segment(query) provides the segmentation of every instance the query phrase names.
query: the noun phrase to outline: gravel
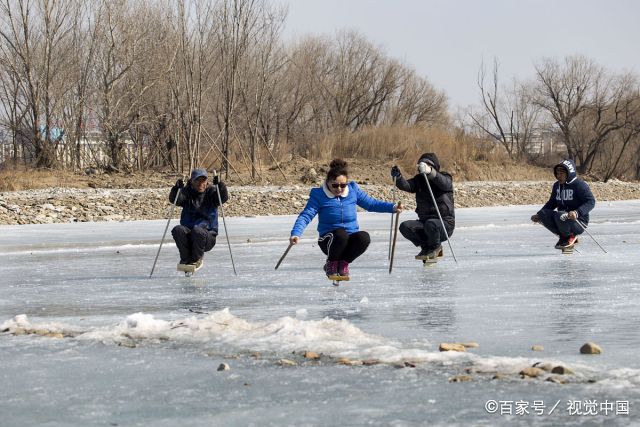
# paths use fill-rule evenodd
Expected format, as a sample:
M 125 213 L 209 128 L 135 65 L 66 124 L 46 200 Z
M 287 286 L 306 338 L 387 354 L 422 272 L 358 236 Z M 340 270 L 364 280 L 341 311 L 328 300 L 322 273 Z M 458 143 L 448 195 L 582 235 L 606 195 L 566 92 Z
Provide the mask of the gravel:
M 102 221 L 118 221 L 166 219 L 172 207 L 168 199 L 169 188 L 127 189 L 96 189 L 50 188 L 46 189 L 0 193 L 0 224 L 33 224 Z M 229 186 L 230 199 L 224 206 L 226 216 L 253 216 L 298 214 L 305 205 L 311 185 L 293 185 L 289 186 Z M 455 182 L 455 207 L 476 207 L 532 204 L 542 206 L 550 196 L 552 182 L 534 181 L 503 182 L 489 181 Z M 634 182 L 610 181 L 606 183 L 598 182 L 589 183 L 596 198 L 601 201 L 640 199 L 640 183 Z M 360 185 L 364 190 L 374 197 L 392 201 L 391 185 Z M 397 191 L 396 194 L 409 209 L 415 209 L 415 200 L 412 194 Z M 179 217 L 179 208 L 173 210 L 173 217 Z

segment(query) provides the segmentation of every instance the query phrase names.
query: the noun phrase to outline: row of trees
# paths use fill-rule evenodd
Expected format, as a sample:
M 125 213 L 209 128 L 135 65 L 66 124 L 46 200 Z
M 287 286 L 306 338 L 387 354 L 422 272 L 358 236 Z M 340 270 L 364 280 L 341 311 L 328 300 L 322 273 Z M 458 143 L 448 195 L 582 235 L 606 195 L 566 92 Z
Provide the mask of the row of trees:
M 333 37 L 308 37 L 293 43 L 285 43 L 281 36 L 287 9 L 265 0 L 0 0 L 0 129 L 11 144 L 15 161 L 31 162 L 37 167 L 81 167 L 90 136 L 102 140 L 106 154 L 90 159 L 99 166 L 119 169 L 170 166 L 179 172 L 197 165 L 211 166 L 216 161 L 226 170 L 243 161 L 257 175 L 255 165 L 263 159 L 273 161 L 284 153 L 305 155 L 322 149 L 313 144 L 318 135 L 339 131 L 353 132 L 373 125 L 432 126 L 447 122 L 446 96 L 411 68 L 390 57 L 359 34 L 345 31 Z
M 512 159 L 534 161 L 540 153 L 531 146 L 539 141 L 539 131 L 545 131 L 556 136 L 564 144 L 568 157 L 575 160 L 579 172 L 591 174 L 605 180 L 618 176 L 640 179 L 640 87 L 637 75 L 631 72 L 613 73 L 584 56 L 570 56 L 563 60 L 544 59 L 535 66 L 535 78 L 529 81 L 515 81 L 509 86 L 499 85 L 498 62 L 494 61 L 492 72 L 488 76 L 485 66 L 481 67 L 478 77 L 478 85 L 483 105 L 468 114 L 473 128 L 498 142 Z
M 11 145 L 13 160 L 47 168 L 60 167 L 76 169 L 88 163 L 103 168 L 128 169 L 167 166 L 181 172 L 196 165 L 234 169 L 239 163 L 259 178 L 258 163 L 276 163 L 286 155 L 319 156 L 327 151 L 318 142 L 328 135 L 359 132 L 374 127 L 442 127 L 453 135 L 465 135 L 448 119 L 446 95 L 406 65 L 394 59 L 358 33 L 346 31 L 331 37 L 312 36 L 286 43 L 281 35 L 286 19 L 286 8 L 266 0 L 0 0 L 0 138 Z M 556 137 L 581 171 L 606 179 L 615 176 L 640 178 L 640 100 L 638 78 L 634 73 L 613 73 L 585 57 L 568 57 L 563 60 L 544 59 L 535 66 L 535 78 L 501 86 L 497 61 L 489 73 L 483 65 L 477 78 L 482 104 L 469 112 L 464 123 L 480 143 L 490 139 L 516 161 L 540 161 L 540 132 Z M 468 144 L 469 138 L 459 137 L 459 144 Z

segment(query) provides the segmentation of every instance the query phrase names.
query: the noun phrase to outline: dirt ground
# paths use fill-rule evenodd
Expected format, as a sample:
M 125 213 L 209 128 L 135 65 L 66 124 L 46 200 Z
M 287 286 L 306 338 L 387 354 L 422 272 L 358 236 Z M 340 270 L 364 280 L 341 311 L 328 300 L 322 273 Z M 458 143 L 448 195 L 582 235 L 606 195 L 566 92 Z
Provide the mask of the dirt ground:
M 167 218 L 170 206 L 168 196 L 170 188 L 181 175 L 173 172 L 123 173 L 72 173 L 56 171 L 6 171 L 0 174 L 0 224 L 31 224 L 100 221 L 127 221 Z M 230 200 L 225 206 L 225 213 L 231 216 L 291 215 L 299 213 L 306 203 L 310 189 L 324 181 L 328 167 L 328 163 L 298 160 L 259 171 L 257 182 L 252 182 L 248 173 L 231 173 L 228 179 L 223 177 L 230 190 Z M 450 170 L 446 165 L 442 168 L 453 172 L 455 206 L 459 208 L 531 204 L 541 206 L 549 197 L 553 178 L 550 168 L 536 168 L 511 164 L 497 165 L 475 163 L 462 166 L 452 164 Z M 364 190 L 374 197 L 384 200 L 401 201 L 406 208 L 411 210 L 415 209 L 415 196 L 409 193 L 393 192 L 390 174 L 391 162 L 372 164 L 368 161 L 352 160 L 350 178 L 359 183 Z M 598 202 L 617 200 L 640 199 L 640 184 L 617 181 L 592 182 L 587 179 Z M 413 175 L 414 165 L 401 165 L 406 177 Z M 482 178 L 478 180 L 463 180 L 461 176 Z
M 6 169 L 0 171 L 0 192 L 53 188 L 96 188 L 113 189 L 162 188 L 172 185 L 176 180 L 183 177 L 181 173 L 168 170 L 124 173 L 105 173 L 91 170 L 75 172 L 54 170 L 18 170 Z M 288 162 L 258 169 L 254 180 L 248 171 L 230 170 L 228 175 L 223 174 L 223 180 L 230 185 L 253 185 L 258 186 L 311 184 L 322 180 L 329 168 L 329 161 L 310 161 L 300 157 Z M 528 181 L 553 179 L 551 169 L 515 164 L 491 164 L 484 162 L 468 162 L 463 165 L 443 163 L 442 169 L 451 173 L 456 182 L 471 181 Z M 383 185 L 391 183 L 390 170 L 394 162 L 373 162 L 369 160 L 347 159 L 349 164 L 350 178 L 361 184 L 376 184 Z M 413 175 L 415 166 L 408 164 L 400 164 L 405 176 Z

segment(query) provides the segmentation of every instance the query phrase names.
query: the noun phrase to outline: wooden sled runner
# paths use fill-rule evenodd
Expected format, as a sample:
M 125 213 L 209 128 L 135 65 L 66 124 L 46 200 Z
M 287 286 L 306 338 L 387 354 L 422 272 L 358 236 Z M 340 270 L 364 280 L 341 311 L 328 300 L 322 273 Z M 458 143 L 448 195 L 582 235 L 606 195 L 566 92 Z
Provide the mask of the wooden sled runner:
M 350 280 L 350 276 L 331 275 L 326 277 L 332 281 L 332 285 L 337 287 L 338 286 L 339 286 L 341 281 L 348 281 Z
M 436 256 L 432 257 L 416 257 L 416 259 L 420 260 L 423 262 L 423 266 L 426 267 L 433 266 L 437 263 L 439 259 L 443 258 L 443 250 L 441 247 L 440 250 Z
M 203 264 L 202 260 L 198 261 L 199 262 L 188 264 L 178 264 L 177 267 L 177 271 L 181 271 L 184 272 L 186 277 L 190 277 L 196 272 L 203 266 Z

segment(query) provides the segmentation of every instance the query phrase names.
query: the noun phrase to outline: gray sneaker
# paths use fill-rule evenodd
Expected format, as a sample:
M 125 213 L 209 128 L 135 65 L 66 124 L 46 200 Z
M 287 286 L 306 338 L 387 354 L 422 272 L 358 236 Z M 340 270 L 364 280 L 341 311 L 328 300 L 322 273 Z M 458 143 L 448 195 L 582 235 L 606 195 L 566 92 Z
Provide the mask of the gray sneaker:
M 437 257 L 442 256 L 442 247 L 443 246 L 439 245 L 438 246 L 429 250 L 427 254 L 428 259 L 433 259 Z
M 416 260 L 424 260 L 428 259 L 428 255 L 430 251 L 426 248 L 424 246 L 421 250 L 415 257 Z
M 178 270 L 181 271 L 192 274 L 197 271 L 201 268 L 203 264 L 203 260 L 202 259 L 186 264 L 178 264 Z

